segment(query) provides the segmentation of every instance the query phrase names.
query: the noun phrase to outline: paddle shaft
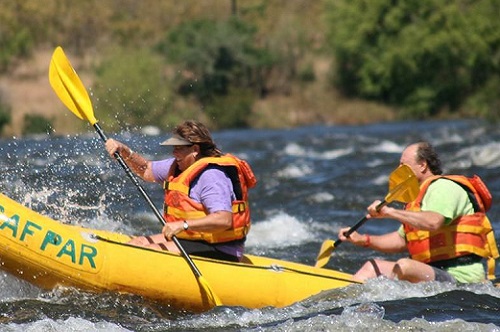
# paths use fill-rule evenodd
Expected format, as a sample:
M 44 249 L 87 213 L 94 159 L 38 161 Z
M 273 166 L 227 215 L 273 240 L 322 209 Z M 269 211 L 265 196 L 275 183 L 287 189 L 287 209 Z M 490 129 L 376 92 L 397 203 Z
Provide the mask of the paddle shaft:
M 164 225 L 167 224 L 163 216 L 158 210 L 147 193 L 138 181 L 128 165 L 125 162 L 119 152 L 115 152 L 114 155 L 115 158 L 125 171 L 127 175 L 138 189 L 149 205 L 160 222 Z M 175 235 L 171 237 L 175 245 L 176 245 L 183 256 L 188 262 L 193 272 L 197 277 L 202 277 L 201 273 L 196 266 L 190 257 L 184 249 L 180 243 Z M 97 122 L 93 126 L 98 134 L 105 143 L 108 139 L 104 132 Z
M 354 225 L 347 231 L 343 234 L 347 237 L 348 237 L 355 231 L 365 223 L 365 222 L 369 219 L 365 216 Z M 389 202 L 385 201 L 387 200 L 384 200 L 376 206 L 376 210 L 378 211 Z M 343 242 L 342 240 L 338 239 L 334 242 L 333 246 L 334 248 L 336 247 Z

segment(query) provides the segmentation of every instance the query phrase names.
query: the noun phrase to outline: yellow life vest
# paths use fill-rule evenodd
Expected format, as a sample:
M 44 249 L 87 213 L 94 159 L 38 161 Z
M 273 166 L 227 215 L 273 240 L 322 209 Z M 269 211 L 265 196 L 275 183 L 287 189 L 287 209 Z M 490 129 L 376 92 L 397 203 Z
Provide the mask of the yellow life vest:
M 198 160 L 176 177 L 174 173 L 177 166 L 175 162 L 172 166 L 164 186 L 165 190 L 164 203 L 164 217 L 167 222 L 179 221 L 188 219 L 193 220 L 205 217 L 208 213 L 203 205 L 189 197 L 190 186 L 195 179 L 210 165 L 215 165 L 222 166 L 225 172 L 231 180 L 236 198 L 232 203 L 233 222 L 231 228 L 227 230 L 214 232 L 200 232 L 188 230 L 178 234 L 179 238 L 195 240 L 202 240 L 212 243 L 221 243 L 244 238 L 247 234 L 250 228 L 251 223 L 250 218 L 250 210 L 248 200 L 248 189 L 254 187 L 256 183 L 256 179 L 250 167 L 247 162 L 229 154 L 219 157 L 206 157 Z
M 470 178 L 458 175 L 449 175 L 447 176 L 435 176 L 430 178 L 423 182 L 416 200 L 408 204 L 406 209 L 412 211 L 420 211 L 423 198 L 430 184 L 437 179 L 443 178 L 451 180 L 459 184 L 467 191 L 475 209 L 475 213 L 458 217 L 448 225 L 446 225 L 435 231 L 420 230 L 407 224 L 404 225 L 408 250 L 412 258 L 421 262 L 428 263 L 455 258 L 466 255 L 475 254 L 487 259 L 488 271 L 488 279 L 494 279 L 495 267 L 495 259 L 499 257 L 499 254 L 491 224 L 486 214 L 485 207 L 487 203 L 483 202 L 477 188 L 471 183 Z

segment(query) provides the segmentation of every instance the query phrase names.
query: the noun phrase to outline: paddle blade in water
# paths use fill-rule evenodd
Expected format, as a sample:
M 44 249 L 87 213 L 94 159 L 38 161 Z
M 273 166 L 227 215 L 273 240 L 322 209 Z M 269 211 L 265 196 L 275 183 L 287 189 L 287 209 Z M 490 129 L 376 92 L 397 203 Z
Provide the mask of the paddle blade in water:
M 419 184 L 415 174 L 412 170 L 408 165 L 402 164 L 395 170 L 390 174 L 389 181 L 389 192 L 385 198 L 385 201 L 388 203 L 394 201 L 398 201 L 403 203 L 407 203 L 415 200 L 419 192 Z
M 334 241 L 328 239 L 323 242 L 323 243 L 321 247 L 316 260 L 315 267 L 321 268 L 327 264 L 334 249 Z
M 208 299 L 213 307 L 217 306 L 221 306 L 222 304 L 221 300 L 218 297 L 213 291 L 208 283 L 202 275 L 198 276 L 198 281 L 204 290 L 208 298 Z
M 65 54 L 61 47 L 57 47 L 52 56 L 49 69 L 49 81 L 54 91 L 67 108 L 72 111 L 75 115 L 81 119 L 86 119 L 93 126 L 97 121 L 94 115 L 90 98 L 84 86 Z

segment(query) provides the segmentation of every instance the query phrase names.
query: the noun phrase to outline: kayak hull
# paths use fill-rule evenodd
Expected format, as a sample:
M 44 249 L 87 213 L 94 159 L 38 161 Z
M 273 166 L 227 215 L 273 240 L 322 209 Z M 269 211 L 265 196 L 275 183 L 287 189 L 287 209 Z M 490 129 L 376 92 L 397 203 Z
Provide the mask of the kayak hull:
M 137 247 L 127 244 L 131 236 L 113 232 L 92 229 L 62 223 L 40 214 L 0 194 L 0 268 L 43 289 L 52 289 L 59 286 L 71 287 L 94 292 L 116 292 L 134 294 L 170 305 L 175 308 L 198 312 L 210 309 L 212 303 L 184 258 L 174 253 Z M 283 307 L 305 299 L 322 291 L 347 286 L 356 282 L 350 274 L 271 258 L 246 255 L 242 263 L 236 263 L 191 256 L 192 260 L 212 289 L 224 305 L 260 308 L 268 306 Z

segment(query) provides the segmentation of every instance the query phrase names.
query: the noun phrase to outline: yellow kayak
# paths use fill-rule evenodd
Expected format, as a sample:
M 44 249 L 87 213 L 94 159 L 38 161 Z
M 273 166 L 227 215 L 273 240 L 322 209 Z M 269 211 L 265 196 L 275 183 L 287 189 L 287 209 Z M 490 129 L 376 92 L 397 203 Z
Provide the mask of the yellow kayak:
M 127 245 L 130 236 L 117 233 L 86 228 L 79 226 L 64 224 L 42 215 L 0 194 L 0 268 L 41 288 L 50 290 L 58 286 L 66 286 L 94 292 L 108 291 L 135 294 L 170 305 L 175 308 L 198 312 L 210 309 L 211 304 L 185 259 L 180 255 Z M 307 298 L 322 291 L 346 286 L 356 282 L 349 274 L 271 258 L 246 255 L 243 263 L 234 263 L 192 256 L 193 261 L 224 305 L 257 308 L 269 306 L 282 307 Z

